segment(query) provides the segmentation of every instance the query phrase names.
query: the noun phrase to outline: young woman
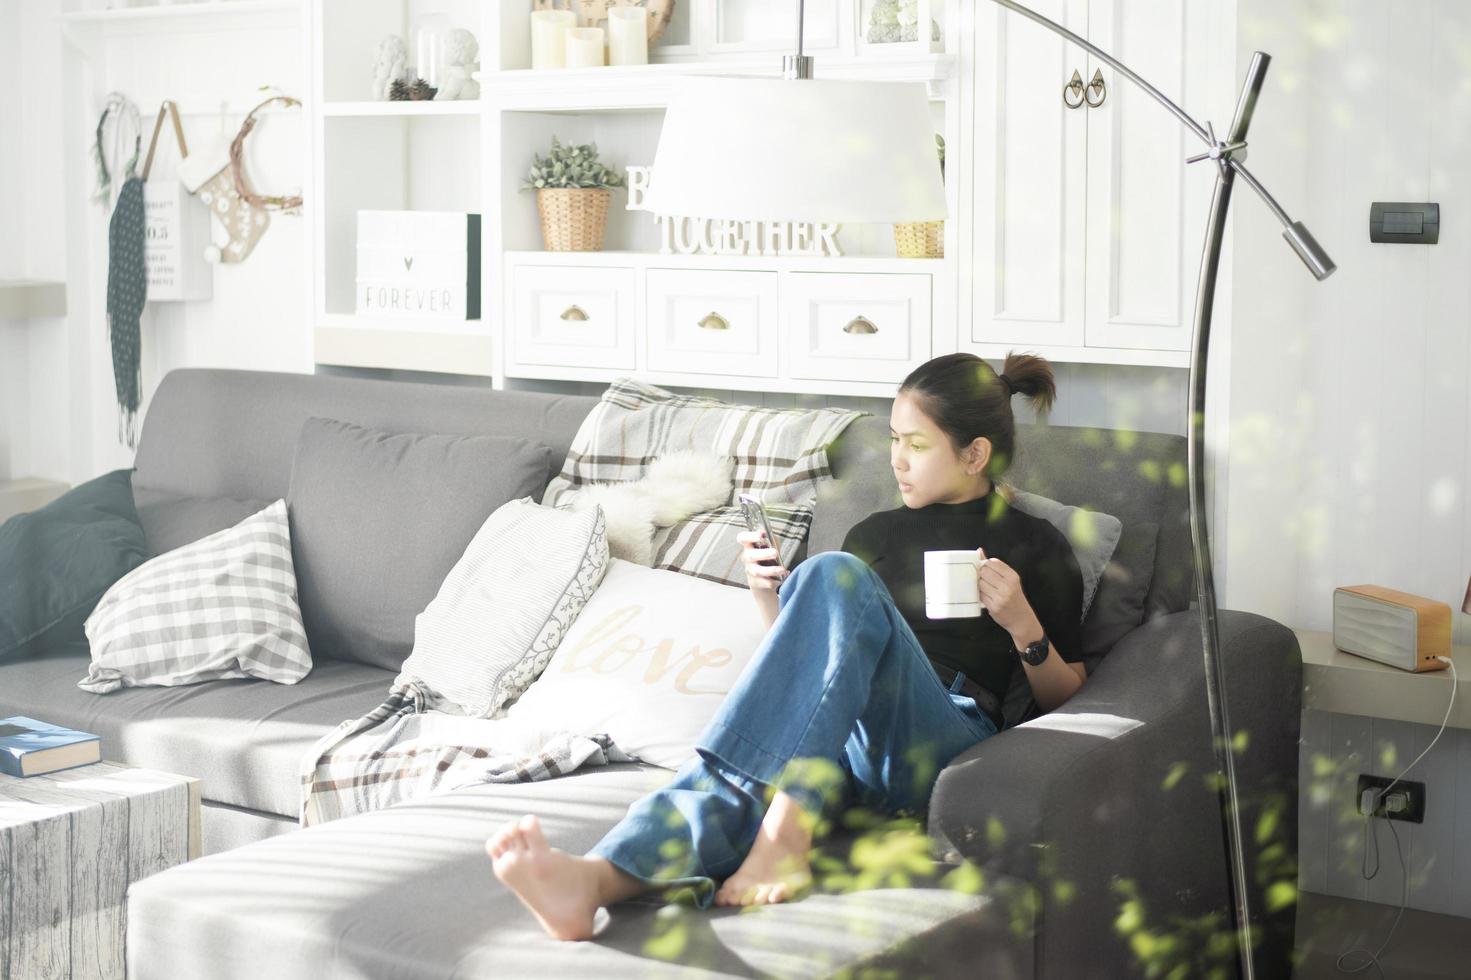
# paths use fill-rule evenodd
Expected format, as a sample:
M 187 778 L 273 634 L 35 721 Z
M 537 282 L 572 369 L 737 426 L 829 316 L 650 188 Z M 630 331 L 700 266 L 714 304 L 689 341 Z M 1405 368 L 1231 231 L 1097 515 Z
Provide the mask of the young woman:
M 634 802 L 624 819 L 581 858 L 549 847 L 534 814 L 507 824 L 485 842 L 496 873 L 556 939 L 589 939 L 597 909 L 654 890 L 691 895 L 698 907 L 776 902 L 792 897 L 810 884 L 808 849 L 848 806 L 863 806 L 894 814 L 924 814 L 936 779 L 949 760 L 999 730 L 998 705 L 1019 657 L 1039 706 L 1048 711 L 1067 701 L 1086 679 L 1080 646 L 1082 575 L 1067 540 L 1051 524 L 1013 509 L 992 482 L 1006 470 L 1015 449 L 1011 394 L 1022 391 L 1045 414 L 1057 394 L 1050 364 L 1037 356 L 1012 354 L 1000 375 L 974 354 L 951 354 L 928 361 L 904 379 L 890 412 L 891 466 L 904 506 L 870 515 L 850 530 L 841 551 L 812 555 L 794 570 L 759 563 L 776 555 L 758 533 L 740 535 L 748 583 L 770 631 L 697 743 L 697 753 L 666 786 Z M 977 579 L 985 614 L 978 618 L 928 620 L 924 611 L 923 552 L 973 548 L 983 561 Z

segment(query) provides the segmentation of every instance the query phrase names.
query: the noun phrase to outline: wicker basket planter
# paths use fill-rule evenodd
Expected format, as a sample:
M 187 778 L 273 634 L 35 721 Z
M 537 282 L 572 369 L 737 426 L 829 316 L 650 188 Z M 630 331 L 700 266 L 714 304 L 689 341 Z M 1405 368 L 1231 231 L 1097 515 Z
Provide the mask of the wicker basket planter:
M 541 220 L 544 248 L 549 251 L 597 251 L 602 250 L 611 195 L 609 188 L 542 188 L 537 190 L 537 202 Z
M 944 258 L 944 220 L 934 221 L 899 223 L 894 225 L 895 246 L 898 256 L 909 258 Z

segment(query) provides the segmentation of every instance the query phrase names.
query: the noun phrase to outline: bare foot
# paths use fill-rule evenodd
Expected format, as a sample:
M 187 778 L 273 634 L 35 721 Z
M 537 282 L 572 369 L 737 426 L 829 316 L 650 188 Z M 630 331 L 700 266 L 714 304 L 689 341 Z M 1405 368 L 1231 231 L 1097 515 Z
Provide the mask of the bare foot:
M 776 792 L 752 847 L 739 869 L 722 884 L 715 897 L 715 904 L 722 906 L 765 904 L 786 901 L 805 889 L 811 882 L 809 855 L 811 844 L 810 820 L 791 797 L 784 793 Z
M 536 917 L 549 936 L 561 940 L 582 940 L 592 937 L 595 913 L 602 903 L 601 879 L 604 871 L 596 866 L 607 862 L 567 854 L 548 845 L 535 815 L 528 815 L 509 823 L 486 840 L 485 848 L 493 863 L 494 873 Z

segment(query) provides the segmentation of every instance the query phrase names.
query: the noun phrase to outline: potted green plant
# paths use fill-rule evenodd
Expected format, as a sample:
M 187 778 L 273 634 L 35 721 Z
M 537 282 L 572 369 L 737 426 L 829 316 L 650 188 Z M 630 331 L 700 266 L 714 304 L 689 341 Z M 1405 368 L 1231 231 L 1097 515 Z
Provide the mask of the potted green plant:
M 624 186 L 624 177 L 599 161 L 596 144 L 562 144 L 554 135 L 550 151 L 545 158 L 535 154 L 524 189 L 536 191 L 545 249 L 560 251 L 596 251 L 602 248 L 612 188 Z
M 918 222 L 896 223 L 894 227 L 896 250 L 899 257 L 934 258 L 943 258 L 944 220 Z M 943 179 L 945 159 L 945 140 L 937 133 L 935 137 L 940 168 Z

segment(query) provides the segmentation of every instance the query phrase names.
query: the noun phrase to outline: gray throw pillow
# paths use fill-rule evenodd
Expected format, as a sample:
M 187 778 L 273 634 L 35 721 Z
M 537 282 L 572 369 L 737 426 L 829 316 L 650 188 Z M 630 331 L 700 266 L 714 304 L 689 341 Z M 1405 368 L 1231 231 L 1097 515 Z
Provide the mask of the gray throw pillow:
M 356 661 L 398 672 L 413 646 L 415 617 L 433 600 L 446 576 L 490 514 L 508 501 L 528 496 L 539 500 L 553 466 L 552 450 L 536 440 L 510 437 L 388 433 L 337 420 L 310 418 L 303 425 L 296 448 L 289 491 L 290 532 L 302 614 L 313 657 Z
M 1075 553 L 1083 579 L 1082 616 L 1085 620 L 1095 596 L 1103 571 L 1116 549 L 1122 530 L 1122 523 L 1111 515 L 1070 505 L 1002 483 L 997 484 L 1017 509 L 1031 516 L 1046 520 L 1062 532 Z
M 1112 559 L 1103 571 L 1094 605 L 1082 623 L 1083 650 L 1089 670 L 1125 635 L 1143 622 L 1145 601 L 1151 584 L 1158 536 L 1158 525 L 1150 521 L 1125 526 Z
M 1150 587 L 1158 534 L 1158 524 L 1143 522 L 1123 527 L 1113 557 L 1103 569 L 1094 603 L 1082 623 L 1084 662 L 1090 676 L 1110 649 L 1125 635 L 1143 622 L 1145 599 Z M 1002 706 L 1003 728 L 1009 728 L 1042 714 L 1034 699 L 1024 667 L 1016 660 Z

